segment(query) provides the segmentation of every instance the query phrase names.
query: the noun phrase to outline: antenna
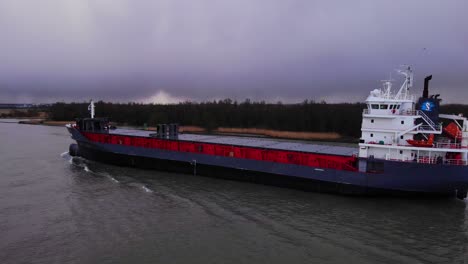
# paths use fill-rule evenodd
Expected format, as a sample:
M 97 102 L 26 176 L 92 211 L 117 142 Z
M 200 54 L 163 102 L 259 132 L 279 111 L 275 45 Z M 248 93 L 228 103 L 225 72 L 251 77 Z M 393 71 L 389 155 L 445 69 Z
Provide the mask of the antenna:
M 94 102 L 91 98 L 90 105 L 88 107 L 88 111 L 90 111 L 91 118 L 94 118 L 95 114 L 95 107 Z
M 381 80 L 383 87 L 383 91 L 387 98 L 390 98 L 391 94 L 392 82 L 393 80 L 391 79 L 387 79 L 389 80 Z
M 409 90 L 413 85 L 412 86 L 413 80 L 413 73 L 411 67 L 407 65 L 401 65 L 402 68 L 406 68 L 397 70 L 397 72 L 405 76 L 405 80 L 402 85 L 395 98 L 398 98 L 402 96 L 402 93 L 404 93 L 404 98 L 402 99 L 407 99 Z

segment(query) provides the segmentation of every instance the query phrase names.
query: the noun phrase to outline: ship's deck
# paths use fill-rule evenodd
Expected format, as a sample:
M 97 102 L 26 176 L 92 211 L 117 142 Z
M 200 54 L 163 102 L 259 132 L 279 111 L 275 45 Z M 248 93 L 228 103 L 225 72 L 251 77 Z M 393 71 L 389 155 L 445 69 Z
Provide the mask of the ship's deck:
M 266 138 L 261 138 L 245 136 L 210 135 L 198 134 L 179 134 L 177 140 L 207 143 L 232 145 L 239 146 L 273 149 L 314 153 L 349 156 L 358 153 L 358 147 L 353 147 L 341 146 L 322 144 L 314 144 L 302 141 L 285 140 Z M 120 129 L 110 130 L 108 134 L 144 137 L 152 137 L 149 135 L 155 133 L 154 131 L 150 131 L 131 129 Z

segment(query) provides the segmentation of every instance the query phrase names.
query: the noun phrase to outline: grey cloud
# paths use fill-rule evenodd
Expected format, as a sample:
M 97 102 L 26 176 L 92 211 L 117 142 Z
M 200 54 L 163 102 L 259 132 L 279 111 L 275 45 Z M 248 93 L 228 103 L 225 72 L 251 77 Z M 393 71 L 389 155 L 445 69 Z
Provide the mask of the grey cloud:
M 336 101 L 364 98 L 370 90 L 379 85 L 379 80 L 387 78 L 390 71 L 404 63 L 411 63 L 415 69 L 417 85 L 421 86 L 421 80 L 425 74 L 434 74 L 433 89 L 439 89 L 450 102 L 466 102 L 468 83 L 468 19 L 464 13 L 468 6 L 467 1 L 372 1 L 248 0 L 226 1 L 205 0 L 195 1 L 184 0 L 136 1 L 125 0 L 99 1 L 64 1 L 54 0 L 32 1 L 4 0 L 0 4 L 0 101 L 13 101 L 26 100 L 38 102 L 61 100 L 86 100 L 90 97 L 114 101 L 142 100 L 156 94 L 161 90 L 175 97 L 202 100 L 228 97 L 240 100 L 248 97 L 260 100 L 300 101 L 306 98 Z

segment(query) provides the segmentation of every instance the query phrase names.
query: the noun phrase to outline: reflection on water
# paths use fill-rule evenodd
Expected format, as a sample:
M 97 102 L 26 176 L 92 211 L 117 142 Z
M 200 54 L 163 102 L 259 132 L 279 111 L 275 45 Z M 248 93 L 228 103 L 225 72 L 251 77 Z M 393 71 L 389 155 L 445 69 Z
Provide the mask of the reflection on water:
M 453 199 L 436 200 L 369 198 L 359 198 L 303 192 L 266 186 L 193 176 L 111 166 L 71 157 L 64 151 L 71 142 L 64 128 L 0 124 L 1 165 L 3 172 L 0 181 L 0 211 L 3 219 L 0 223 L 0 257 L 3 263 L 156 263 L 376 263 L 467 263 L 468 226 L 466 203 Z

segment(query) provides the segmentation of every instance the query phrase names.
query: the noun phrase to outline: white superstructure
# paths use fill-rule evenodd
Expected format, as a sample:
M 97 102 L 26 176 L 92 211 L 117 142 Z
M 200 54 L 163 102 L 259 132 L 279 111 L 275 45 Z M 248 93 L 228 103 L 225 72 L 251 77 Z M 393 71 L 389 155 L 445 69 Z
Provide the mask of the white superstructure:
M 423 110 L 425 106 L 417 107 L 415 97 L 409 93 L 413 83 L 413 74 L 411 68 L 407 67 L 404 71 L 398 71 L 405 76 L 404 82 L 395 94 L 392 90 L 392 80 L 383 81 L 383 88 L 371 91 L 366 101 L 367 108 L 364 110 L 361 129 L 362 133 L 359 148 L 359 157 L 413 162 L 436 163 L 467 165 L 468 141 L 468 125 L 467 118 L 460 115 L 439 115 L 440 121 L 434 122 Z M 446 134 L 449 123 L 453 123 L 450 128 L 456 128 L 459 135 Z M 432 101 L 437 100 L 437 97 L 428 99 Z M 429 101 L 427 108 L 432 107 Z

